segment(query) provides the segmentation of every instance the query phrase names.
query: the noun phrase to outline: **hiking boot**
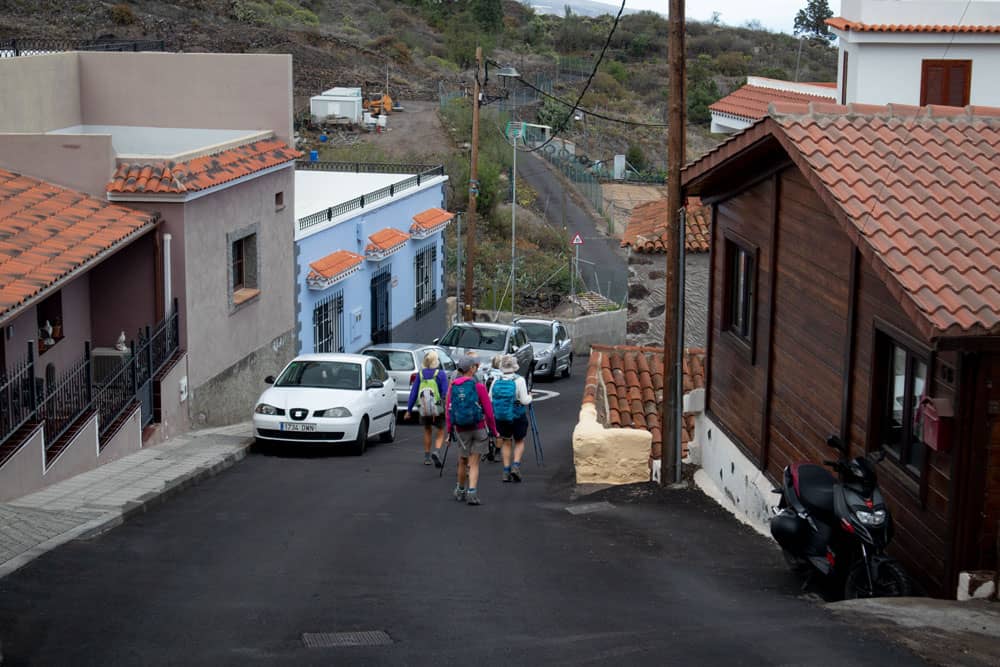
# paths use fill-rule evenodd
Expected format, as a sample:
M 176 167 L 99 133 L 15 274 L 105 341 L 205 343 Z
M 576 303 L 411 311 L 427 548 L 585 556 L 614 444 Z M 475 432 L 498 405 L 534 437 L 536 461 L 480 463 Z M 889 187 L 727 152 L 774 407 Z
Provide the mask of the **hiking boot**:
M 430 453 L 425 453 L 423 464 L 427 466 L 431 465 L 432 462 Z
M 522 480 L 520 468 L 518 465 L 517 467 L 513 467 L 511 471 L 510 476 L 513 482 L 520 483 Z
M 510 471 L 504 471 L 502 477 L 502 482 L 507 483 L 511 482 L 512 480 L 512 476 Z
M 467 505 L 480 505 L 481 503 L 478 492 L 475 491 L 467 493 Z
M 442 468 L 443 464 L 440 455 L 439 450 L 435 448 L 430 454 L 431 459 L 433 463 L 436 468 Z
M 453 495 L 455 500 L 461 502 L 466 500 L 467 494 L 467 490 L 463 489 L 456 485 L 455 490 L 454 488 Z

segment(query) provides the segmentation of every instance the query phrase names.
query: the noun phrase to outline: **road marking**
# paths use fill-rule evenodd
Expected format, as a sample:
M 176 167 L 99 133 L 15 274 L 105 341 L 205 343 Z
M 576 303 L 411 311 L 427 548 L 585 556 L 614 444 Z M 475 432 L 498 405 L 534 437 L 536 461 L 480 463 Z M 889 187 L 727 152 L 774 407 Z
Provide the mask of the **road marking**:
M 532 402 L 539 402 L 560 396 L 560 392 L 545 390 L 541 390 L 536 388 L 531 390 Z

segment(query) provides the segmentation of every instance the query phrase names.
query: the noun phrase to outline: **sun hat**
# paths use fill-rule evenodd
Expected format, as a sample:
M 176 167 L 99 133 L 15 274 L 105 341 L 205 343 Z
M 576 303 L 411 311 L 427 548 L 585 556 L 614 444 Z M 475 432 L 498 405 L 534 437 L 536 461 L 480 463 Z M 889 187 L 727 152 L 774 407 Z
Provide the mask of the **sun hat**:
M 504 373 L 517 373 L 519 369 L 519 365 L 515 356 L 507 354 L 502 357 L 500 364 L 500 370 Z
M 457 362 L 457 367 L 460 372 L 466 372 L 474 366 L 478 366 L 479 362 L 478 358 L 466 355 L 459 358 Z

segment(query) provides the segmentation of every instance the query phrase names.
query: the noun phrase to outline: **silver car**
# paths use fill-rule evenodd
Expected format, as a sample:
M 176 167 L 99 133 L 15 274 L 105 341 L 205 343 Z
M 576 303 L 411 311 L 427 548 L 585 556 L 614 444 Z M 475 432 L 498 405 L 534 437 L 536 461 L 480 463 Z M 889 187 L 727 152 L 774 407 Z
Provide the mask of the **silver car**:
M 551 319 L 519 318 L 514 322 L 525 330 L 534 352 L 535 373 L 539 376 L 554 380 L 558 373 L 567 378 L 571 373 L 573 361 L 573 352 L 572 341 L 564 325 L 557 320 Z
M 455 359 L 471 351 L 477 358 L 480 364 L 480 373 L 483 380 L 494 356 L 502 354 L 512 354 L 518 359 L 518 374 L 525 378 L 529 389 L 532 387 L 535 367 L 533 350 L 526 333 L 520 326 L 495 323 L 483 323 L 466 322 L 455 324 L 439 339 L 434 342 L 447 349 Z
M 454 376 L 456 369 L 455 362 L 447 350 L 437 345 L 410 343 L 385 343 L 371 346 L 364 349 L 361 354 L 378 358 L 395 381 L 397 405 L 400 413 L 406 409 L 412 384 L 419 370 L 423 368 L 423 358 L 429 350 L 437 350 L 441 367 L 445 370 L 449 378 Z

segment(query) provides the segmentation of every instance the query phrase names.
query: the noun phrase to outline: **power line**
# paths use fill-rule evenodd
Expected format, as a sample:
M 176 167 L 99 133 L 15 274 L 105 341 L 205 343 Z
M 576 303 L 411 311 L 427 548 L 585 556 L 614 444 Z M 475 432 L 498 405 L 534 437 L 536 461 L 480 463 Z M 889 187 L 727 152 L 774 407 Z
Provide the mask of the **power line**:
M 668 127 L 668 123 L 648 123 L 609 116 L 582 107 L 577 104 L 573 109 L 582 111 L 594 117 L 613 122 L 628 125 L 643 127 L 665 128 Z M 544 96 L 561 103 L 570 107 L 571 103 L 545 91 L 519 76 L 518 81 L 533 90 Z
M 535 152 L 542 149 L 554 139 L 562 130 L 575 112 L 591 84 L 595 76 L 609 46 L 614 33 L 619 23 L 625 7 L 626 0 L 622 0 L 621 5 L 603 47 L 591 73 L 586 82 L 575 103 L 547 140 L 541 144 L 533 148 L 524 150 L 524 152 Z

